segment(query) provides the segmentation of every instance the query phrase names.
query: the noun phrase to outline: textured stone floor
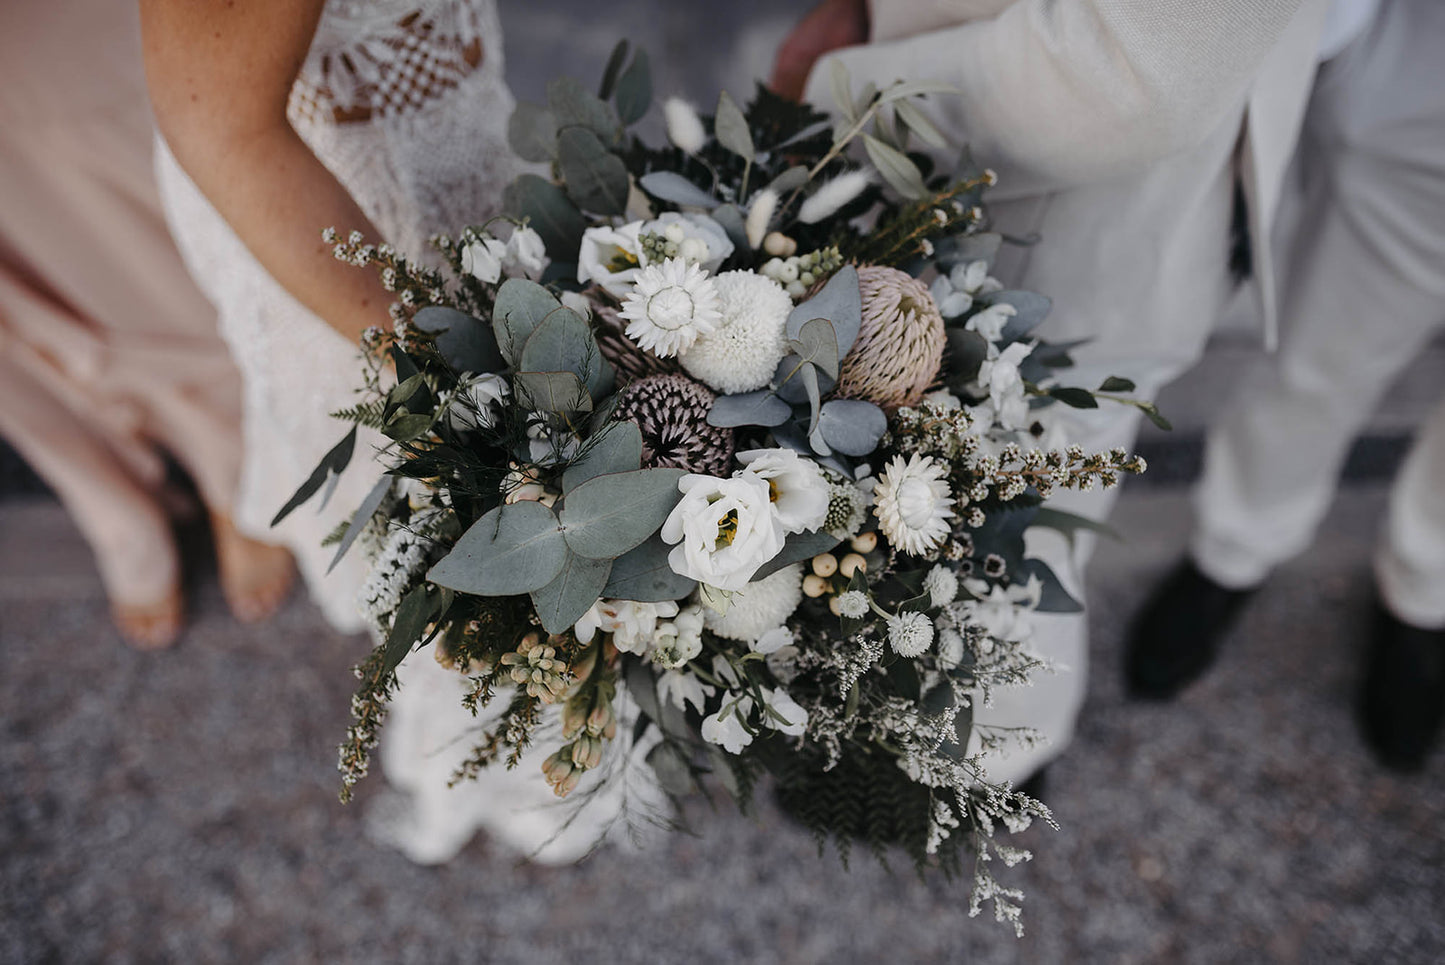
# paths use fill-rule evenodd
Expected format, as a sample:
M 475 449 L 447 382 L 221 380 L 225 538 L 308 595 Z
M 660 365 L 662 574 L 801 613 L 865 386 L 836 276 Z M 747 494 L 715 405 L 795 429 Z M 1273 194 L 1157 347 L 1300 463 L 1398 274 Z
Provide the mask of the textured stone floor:
M 1124 498 L 1116 522 L 1131 542 L 1103 547 L 1091 581 L 1095 667 L 1078 743 L 1051 771 L 1048 795 L 1064 829 L 1026 834 L 1037 859 L 1008 875 L 1029 893 L 1023 941 L 988 920 L 965 917 L 966 888 L 857 860 L 847 872 L 765 802 L 755 819 L 696 801 L 689 813 L 700 834 L 672 836 L 643 854 L 602 853 L 577 868 L 529 868 L 480 838 L 447 868 L 420 869 L 361 835 L 365 800 L 346 808 L 335 802 L 334 748 L 346 723 L 350 666 L 364 644 L 329 632 L 312 606 L 297 598 L 268 626 L 245 629 L 229 621 L 211 577 L 199 571 L 193 626 L 176 651 L 149 656 L 127 651 L 108 626 L 97 579 L 79 537 L 53 502 L 11 499 L 0 509 L 0 962 L 744 962 L 1430 962 L 1445 959 L 1445 759 L 1437 756 L 1424 776 L 1404 780 L 1377 769 L 1363 752 L 1348 715 L 1366 587 L 1364 561 L 1383 501 L 1378 491 L 1352 490 L 1335 510 L 1319 548 L 1279 574 L 1246 617 L 1217 672 L 1173 706 L 1139 706 L 1124 701 L 1117 676 L 1120 625 L 1185 537 L 1182 492 L 1147 488 Z

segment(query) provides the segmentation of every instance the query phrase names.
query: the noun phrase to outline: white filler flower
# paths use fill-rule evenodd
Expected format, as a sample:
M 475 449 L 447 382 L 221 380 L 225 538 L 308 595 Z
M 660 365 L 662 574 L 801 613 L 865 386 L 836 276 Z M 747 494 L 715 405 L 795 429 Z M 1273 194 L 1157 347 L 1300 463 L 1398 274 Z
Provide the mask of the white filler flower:
M 759 581 L 749 583 L 733 597 L 731 605 L 725 614 L 709 609 L 704 612 L 705 625 L 719 636 L 746 642 L 752 644 L 774 629 L 781 627 L 796 609 L 802 599 L 802 564 L 793 564 Z
M 669 564 L 676 573 L 719 589 L 733 591 L 744 589 L 758 569 L 781 551 L 786 536 L 773 513 L 768 484 L 757 476 L 740 476 L 728 479 L 689 473 L 677 483 L 683 497 L 659 530 L 663 541 L 675 545 L 669 556 Z
M 902 613 L 887 620 L 889 645 L 900 657 L 913 658 L 922 655 L 932 644 L 934 636 L 934 626 L 931 620 L 925 613 L 914 611 Z
M 947 521 L 955 515 L 946 476 L 948 468 L 929 457 L 914 453 L 906 463 L 902 456 L 894 456 L 874 489 L 875 511 L 882 532 L 895 547 L 911 555 L 921 555 L 934 548 L 948 535 L 950 527 Z
M 632 291 L 624 301 L 620 316 L 628 321 L 625 334 L 642 348 L 660 357 L 672 357 L 692 346 L 699 336 L 713 332 L 721 320 L 718 291 L 713 282 L 701 268 L 680 258 L 669 258 L 660 265 L 643 268 L 637 273 Z
M 775 511 L 782 526 L 789 534 L 816 530 L 826 522 L 830 503 L 830 488 L 817 465 L 789 448 L 748 450 L 737 454 L 737 461 L 746 467 L 745 471 L 763 478 L 769 485 Z
M 728 394 L 752 391 L 768 384 L 786 350 L 785 325 L 793 306 L 792 299 L 776 281 L 748 271 L 732 271 L 717 275 L 714 279 L 720 299 L 721 322 L 715 331 L 699 338 L 679 359 L 687 372 L 716 390 Z

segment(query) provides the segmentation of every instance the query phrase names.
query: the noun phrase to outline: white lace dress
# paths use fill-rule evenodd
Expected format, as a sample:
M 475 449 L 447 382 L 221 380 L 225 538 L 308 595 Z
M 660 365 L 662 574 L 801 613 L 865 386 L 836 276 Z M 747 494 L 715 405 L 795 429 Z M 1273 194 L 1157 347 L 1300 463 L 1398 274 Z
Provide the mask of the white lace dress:
M 514 102 L 503 78 L 500 27 L 493 0 L 329 0 L 289 100 L 288 115 L 295 129 L 389 241 L 410 257 L 433 260 L 426 239 L 491 217 L 521 163 L 507 150 L 506 127 Z M 220 328 L 243 375 L 245 456 L 236 519 L 243 530 L 286 544 L 295 555 L 313 597 L 334 625 L 349 632 L 363 628 L 355 599 L 365 575 L 365 561 L 355 551 L 329 576 L 323 538 L 359 504 L 379 473 L 368 455 L 382 437 L 360 435 L 353 461 L 321 514 L 308 505 L 271 530 L 270 519 L 347 427 L 326 414 L 352 404 L 359 376 L 358 350 L 288 294 L 266 273 L 161 144 L 156 163 L 167 216 L 191 270 L 218 310 Z M 615 799 L 595 800 L 572 825 L 562 828 L 569 812 L 557 808 L 531 755 L 514 771 L 488 770 L 481 780 L 448 790 L 447 780 L 479 725 L 460 706 L 462 678 L 437 666 L 428 652 L 405 660 L 399 671 L 402 685 L 383 734 L 381 761 L 389 781 L 405 793 L 377 802 L 371 829 L 422 863 L 448 860 L 480 828 L 539 861 L 566 861 L 582 854 L 620 810 Z

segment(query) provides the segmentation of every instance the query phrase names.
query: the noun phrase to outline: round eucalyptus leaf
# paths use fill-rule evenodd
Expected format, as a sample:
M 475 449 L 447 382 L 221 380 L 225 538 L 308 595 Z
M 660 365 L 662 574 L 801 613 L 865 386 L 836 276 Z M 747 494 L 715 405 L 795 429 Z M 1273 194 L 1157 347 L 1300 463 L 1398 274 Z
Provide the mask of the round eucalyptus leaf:
M 506 596 L 532 592 L 546 586 L 558 576 L 569 554 L 556 514 L 538 502 L 525 501 L 495 508 L 476 521 L 458 540 L 450 552 L 430 569 L 426 578 L 434 584 L 462 592 L 485 596 Z
M 568 547 L 578 554 L 596 559 L 614 559 L 639 545 L 656 533 L 681 497 L 676 484 L 683 474 L 682 470 L 667 468 L 650 468 L 635 471 L 602 475 L 583 483 L 566 496 L 561 514 L 562 528 Z

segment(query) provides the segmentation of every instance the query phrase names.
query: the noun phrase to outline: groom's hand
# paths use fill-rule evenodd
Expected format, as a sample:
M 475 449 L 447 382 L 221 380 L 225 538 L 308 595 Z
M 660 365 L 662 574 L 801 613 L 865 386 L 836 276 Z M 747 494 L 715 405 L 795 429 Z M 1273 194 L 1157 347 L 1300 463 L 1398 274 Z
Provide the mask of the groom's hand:
M 868 37 L 869 17 L 866 0 L 823 0 L 800 21 L 779 47 L 770 83 L 773 90 L 783 96 L 796 100 L 802 99 L 809 73 L 819 58 L 833 50 L 865 43 Z

